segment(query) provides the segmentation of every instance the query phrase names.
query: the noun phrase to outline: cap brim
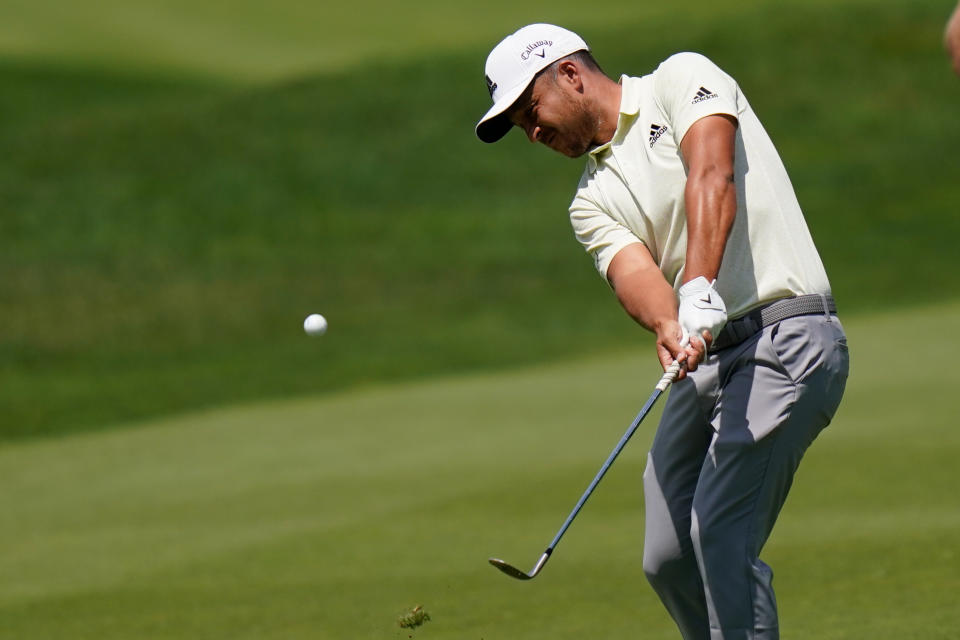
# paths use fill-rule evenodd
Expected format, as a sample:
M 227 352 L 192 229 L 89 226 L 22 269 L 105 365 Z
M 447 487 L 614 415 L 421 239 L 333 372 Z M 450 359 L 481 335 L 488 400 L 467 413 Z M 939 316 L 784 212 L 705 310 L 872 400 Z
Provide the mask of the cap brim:
M 475 130 L 477 137 L 485 143 L 492 143 L 498 141 L 510 130 L 513 125 L 509 120 L 505 113 L 516 101 L 522 95 L 533 79 L 532 77 L 529 81 L 520 84 L 503 95 L 488 111 L 478 123 Z

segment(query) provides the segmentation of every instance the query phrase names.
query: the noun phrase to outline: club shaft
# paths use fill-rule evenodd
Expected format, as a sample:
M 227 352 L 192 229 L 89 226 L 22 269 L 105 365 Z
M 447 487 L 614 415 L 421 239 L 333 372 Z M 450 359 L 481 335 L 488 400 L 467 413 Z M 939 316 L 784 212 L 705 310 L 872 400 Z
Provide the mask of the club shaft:
M 490 558 L 489 563 L 511 577 L 522 580 L 528 580 L 534 578 L 544 566 L 562 537 L 587 500 L 646 416 L 654 405 L 659 397 L 677 378 L 684 364 L 676 360 L 669 366 L 656 386 L 654 391 L 633 421 L 577 503 L 556 535 L 530 572 L 525 572 L 497 558 Z M 686 338 L 681 344 L 685 346 Z
M 545 556 L 549 556 L 599 483 L 653 406 L 664 390 L 658 386 L 635 418 L 581 497 L 557 533 L 545 552 Z

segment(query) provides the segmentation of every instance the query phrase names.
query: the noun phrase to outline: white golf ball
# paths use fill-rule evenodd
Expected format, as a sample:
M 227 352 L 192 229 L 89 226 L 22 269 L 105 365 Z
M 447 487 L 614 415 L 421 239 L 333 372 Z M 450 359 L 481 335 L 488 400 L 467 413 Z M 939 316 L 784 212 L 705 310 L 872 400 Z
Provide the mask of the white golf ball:
M 314 336 L 318 336 L 322 335 L 327 331 L 328 323 L 325 317 L 320 314 L 312 314 L 307 316 L 303 324 L 305 332 L 309 335 Z

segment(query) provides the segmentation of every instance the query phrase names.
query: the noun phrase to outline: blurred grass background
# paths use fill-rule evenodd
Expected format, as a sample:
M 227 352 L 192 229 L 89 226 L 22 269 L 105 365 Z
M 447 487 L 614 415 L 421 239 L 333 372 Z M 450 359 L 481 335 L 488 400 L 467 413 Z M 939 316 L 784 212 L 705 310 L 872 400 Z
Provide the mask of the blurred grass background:
M 7 439 L 99 428 L 135 418 L 259 398 L 328 391 L 368 383 L 560 358 L 640 340 L 574 241 L 564 214 L 581 168 L 513 137 L 492 148 L 477 142 L 471 128 L 488 103 L 480 78 L 489 46 L 536 12 L 502 3 L 478 12 L 426 1 L 408 12 L 370 1 L 336 8 L 282 2 L 268 10 L 259 3 L 99 3 L 96 8 L 57 2 L 13 2 L 0 23 L 0 146 L 5 152 L 0 168 L 0 406 L 5 417 L 0 436 Z M 701 50 L 737 77 L 784 157 L 845 313 L 939 299 L 956 286 L 957 180 L 952 155 L 960 142 L 956 114 L 960 86 L 947 73 L 940 48 L 943 2 L 694 3 L 679 21 L 674 12 L 615 1 L 583 12 L 576 3 L 555 5 L 544 17 L 581 30 L 609 74 L 644 74 L 675 50 Z M 322 341 L 304 341 L 299 321 L 314 310 L 327 314 L 332 330 Z
M 627 319 L 572 236 L 565 211 L 582 167 L 512 136 L 490 148 L 475 140 L 472 127 L 489 102 L 481 72 L 489 47 L 524 22 L 553 21 L 580 31 L 610 75 L 647 73 L 675 50 L 700 50 L 737 78 L 781 152 L 831 277 L 852 344 L 853 374 L 837 420 L 811 449 L 765 557 L 775 567 L 782 619 L 792 638 L 948 639 L 956 636 L 960 510 L 951 462 L 960 452 L 952 402 L 958 281 L 960 81 L 951 75 L 939 42 L 952 3 L 946 0 L 754 0 L 645 5 L 623 0 L 531 6 L 497 0 L 473 7 L 430 0 L 399 5 L 373 0 L 328 4 L 236 2 L 7 0 L 0 7 L 0 554 L 0 638 L 406 638 L 395 617 L 421 603 L 434 617 L 417 638 L 545 638 L 624 637 L 675 638 L 675 628 L 640 575 L 642 504 L 638 480 L 655 415 L 625 451 L 536 586 L 511 582 L 485 564 L 487 554 L 533 561 L 646 396 L 657 373 L 648 338 Z M 311 311 L 328 315 L 331 331 L 321 339 L 305 338 L 300 321 Z

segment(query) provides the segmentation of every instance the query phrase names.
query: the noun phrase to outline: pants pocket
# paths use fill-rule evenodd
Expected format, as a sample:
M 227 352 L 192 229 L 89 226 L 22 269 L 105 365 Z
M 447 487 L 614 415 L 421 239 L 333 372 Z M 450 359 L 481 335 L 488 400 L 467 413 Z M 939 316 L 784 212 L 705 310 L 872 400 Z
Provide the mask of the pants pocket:
M 768 328 L 765 338 L 770 350 L 770 357 L 776 367 L 786 375 L 795 383 L 800 383 L 825 368 L 830 375 L 846 378 L 849 357 L 847 341 L 841 323 L 835 318 L 828 319 L 817 314 L 786 319 Z

